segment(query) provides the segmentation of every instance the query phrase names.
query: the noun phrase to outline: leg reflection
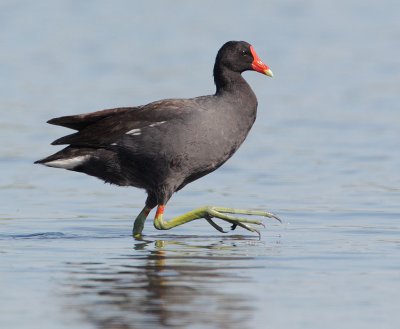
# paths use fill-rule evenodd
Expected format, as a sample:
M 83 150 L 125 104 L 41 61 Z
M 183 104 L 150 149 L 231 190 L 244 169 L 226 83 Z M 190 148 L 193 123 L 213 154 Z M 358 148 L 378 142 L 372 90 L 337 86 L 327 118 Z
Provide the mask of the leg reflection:
M 212 328 L 249 328 L 247 321 L 256 309 L 249 287 L 249 294 L 243 293 L 247 285 L 251 285 L 252 280 L 245 275 L 255 258 L 249 256 L 243 257 L 239 247 L 243 240 L 228 239 L 207 243 L 183 237 L 169 237 L 169 240 L 140 241 L 135 244 L 131 254 L 107 259 L 100 263 L 69 263 L 68 268 L 72 271 L 71 280 L 67 286 L 69 296 L 74 296 L 74 305 L 84 315 L 85 319 L 99 328 L 155 328 L 169 326 L 176 328 L 183 328 L 194 325 L 208 326 Z

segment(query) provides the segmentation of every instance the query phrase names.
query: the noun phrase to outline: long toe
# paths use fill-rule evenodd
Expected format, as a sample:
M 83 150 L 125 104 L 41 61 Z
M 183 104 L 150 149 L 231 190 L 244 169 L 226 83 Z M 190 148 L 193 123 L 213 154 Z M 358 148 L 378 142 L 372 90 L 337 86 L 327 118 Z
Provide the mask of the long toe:
M 209 217 L 205 217 L 206 221 L 217 230 L 222 233 L 228 233 L 228 232 L 223 230 L 223 228 L 218 225 Z

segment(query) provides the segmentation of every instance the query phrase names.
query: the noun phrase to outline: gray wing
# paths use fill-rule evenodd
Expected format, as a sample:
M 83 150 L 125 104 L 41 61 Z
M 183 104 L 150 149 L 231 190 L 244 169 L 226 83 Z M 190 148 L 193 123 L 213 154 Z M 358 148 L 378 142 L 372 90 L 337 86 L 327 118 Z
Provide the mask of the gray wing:
M 123 108 L 100 111 L 82 115 L 63 117 L 50 120 L 50 123 L 64 126 L 79 130 L 78 132 L 62 137 L 52 142 L 52 145 L 59 145 L 68 144 L 76 146 L 101 147 L 111 145 L 127 135 L 135 136 L 140 130 L 146 127 L 155 127 L 162 123 L 166 123 L 179 118 L 189 113 L 194 108 L 191 100 L 181 99 L 176 99 L 172 100 L 164 100 L 152 103 L 147 105 L 134 108 Z

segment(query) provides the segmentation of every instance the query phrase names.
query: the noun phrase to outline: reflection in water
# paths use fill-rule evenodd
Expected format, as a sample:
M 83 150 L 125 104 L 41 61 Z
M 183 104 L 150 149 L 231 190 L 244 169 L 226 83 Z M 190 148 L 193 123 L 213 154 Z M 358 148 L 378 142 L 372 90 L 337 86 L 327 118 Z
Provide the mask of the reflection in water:
M 252 283 L 251 278 L 245 276 L 253 257 L 235 257 L 236 243 L 254 243 L 254 241 L 227 239 L 210 244 L 200 243 L 196 244 L 195 236 L 170 240 L 142 241 L 136 243 L 131 254 L 108 260 L 104 263 L 67 263 L 68 268 L 71 272 L 71 280 L 67 284 L 68 295 L 72 295 L 72 308 L 77 308 L 89 322 L 99 328 L 154 328 L 161 327 L 184 328 L 192 327 L 223 328 L 248 328 L 247 321 L 255 311 L 253 307 L 254 303 L 246 293 L 231 292 L 226 288 Z

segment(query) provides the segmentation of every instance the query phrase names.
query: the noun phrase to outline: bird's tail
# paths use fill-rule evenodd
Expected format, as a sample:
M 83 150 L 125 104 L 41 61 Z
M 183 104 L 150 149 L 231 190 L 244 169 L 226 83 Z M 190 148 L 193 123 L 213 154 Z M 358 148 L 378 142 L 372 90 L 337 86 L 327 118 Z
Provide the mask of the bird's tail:
M 40 164 L 51 167 L 67 169 L 68 170 L 73 170 L 77 167 L 83 164 L 91 158 L 96 150 L 91 148 L 76 148 L 69 146 L 54 154 L 42 159 L 38 160 L 33 163 Z

